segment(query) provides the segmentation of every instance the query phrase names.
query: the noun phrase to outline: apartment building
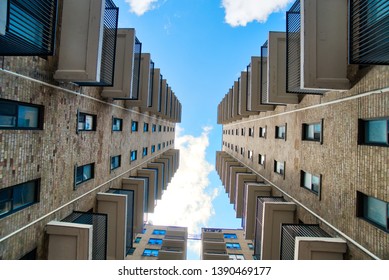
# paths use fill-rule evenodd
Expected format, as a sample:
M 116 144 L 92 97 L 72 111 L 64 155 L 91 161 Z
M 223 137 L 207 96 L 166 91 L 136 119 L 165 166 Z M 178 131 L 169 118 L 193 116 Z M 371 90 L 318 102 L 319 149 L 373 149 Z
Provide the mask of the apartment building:
M 175 126 L 181 119 L 181 104 L 171 87 L 153 61 L 150 54 L 142 53 L 142 44 L 132 28 L 117 28 L 118 9 L 112 0 L 77 0 L 18 1 L 5 1 L 6 8 L 1 10 L 0 35 L 0 259 L 123 259 L 133 251 L 133 240 L 136 234 L 142 232 L 144 223 L 167 187 L 179 165 L 179 151 L 174 148 Z
M 286 14 L 287 21 L 286 32 L 269 32 L 268 40 L 262 45 L 260 55 L 251 57 L 249 65 L 218 105 L 218 123 L 222 125 L 222 151 L 216 153 L 216 168 L 238 218 L 242 218 L 242 226 L 246 240 L 254 241 L 254 254 L 257 259 L 389 259 L 389 148 L 389 105 L 389 50 L 384 28 L 389 23 L 389 8 L 386 1 L 316 1 L 298 0 Z
M 213 228 L 202 228 L 201 237 L 201 242 L 202 247 L 201 252 L 201 260 L 253 260 L 254 250 L 254 246 L 252 242 L 245 239 L 244 232 L 242 229 L 235 229 Z
M 131 260 L 187 260 L 187 247 L 188 231 L 186 227 L 170 226 L 162 226 L 149 224 L 145 224 L 142 231 L 135 236 L 132 254 L 127 256 L 126 259 Z

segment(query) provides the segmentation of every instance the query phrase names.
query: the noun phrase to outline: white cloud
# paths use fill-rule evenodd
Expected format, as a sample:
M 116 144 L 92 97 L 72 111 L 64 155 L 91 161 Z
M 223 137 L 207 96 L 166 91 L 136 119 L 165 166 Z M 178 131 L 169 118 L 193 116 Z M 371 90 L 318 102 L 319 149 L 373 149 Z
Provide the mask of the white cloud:
M 158 2 L 158 0 L 125 0 L 130 6 L 130 11 L 134 13 L 139 16 L 143 15 L 146 12 L 155 8 L 156 6 L 156 2 Z
M 213 127 L 204 127 L 200 136 L 196 137 L 192 135 L 185 135 L 183 130 L 177 124 L 176 131 L 175 148 L 180 149 L 180 162 L 179 167 L 167 189 L 163 194 L 162 199 L 158 201 L 154 213 L 148 216 L 150 222 L 156 225 L 168 225 L 187 226 L 189 234 L 200 234 L 201 228 L 205 226 L 210 218 L 214 213 L 212 202 L 214 198 L 218 195 L 218 190 L 216 187 L 210 194 L 206 189 L 210 183 L 208 176 L 215 168 L 205 158 L 207 148 L 209 144 L 209 133 Z M 198 244 L 193 243 L 187 248 L 198 253 Z
M 295 0 L 222 0 L 222 5 L 225 10 L 225 21 L 230 25 L 234 27 L 239 26 L 246 26 L 247 23 L 254 21 L 262 22 L 266 22 L 268 16 L 272 13 L 280 11 L 286 8 L 287 4 Z

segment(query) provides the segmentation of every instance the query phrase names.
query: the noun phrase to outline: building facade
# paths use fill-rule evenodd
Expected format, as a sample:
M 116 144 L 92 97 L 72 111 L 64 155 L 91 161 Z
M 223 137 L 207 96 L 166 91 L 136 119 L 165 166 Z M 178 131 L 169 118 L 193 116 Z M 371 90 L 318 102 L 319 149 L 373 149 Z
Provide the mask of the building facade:
M 260 56 L 252 57 L 249 65 L 218 106 L 218 123 L 223 125 L 222 151 L 217 152 L 217 170 L 236 211 L 237 218 L 241 218 L 246 240 L 253 240 L 256 258 L 263 259 L 389 259 L 389 152 L 388 148 L 389 106 L 389 54 L 386 42 L 376 43 L 385 31 L 378 26 L 389 19 L 388 9 L 382 15 L 378 12 L 384 5 L 384 1 L 348 1 L 351 9 L 347 10 L 347 1 L 301 1 L 296 2 L 286 14 L 287 20 L 286 32 L 269 32 L 269 39 L 262 45 Z M 357 21 L 367 9 L 375 16 L 367 21 Z M 374 27 L 377 32 L 373 34 L 366 31 Z M 360 40 L 366 40 L 363 49 Z M 331 12 L 331 21 L 325 21 L 329 16 Z
M 253 260 L 254 250 L 254 246 L 252 242 L 245 239 L 244 231 L 241 229 L 234 229 L 212 228 L 202 228 L 201 237 L 202 246 L 201 247 L 201 260 Z
M 137 232 L 141 232 L 148 213 L 152 213 L 157 200 L 161 198 L 164 191 L 178 167 L 179 151 L 174 149 L 175 125 L 181 118 L 181 104 L 159 69 L 155 67 L 150 55 L 141 51 L 141 43 L 131 28 L 117 28 L 118 9 L 112 0 L 86 1 L 56 0 L 25 2 L 7 0 L 6 19 L 0 26 L 0 259 L 123 259 L 132 250 L 133 238 Z M 21 20 L 20 13 L 26 18 L 30 28 Z
M 188 232 L 186 227 L 166 226 L 160 226 L 148 224 L 145 224 L 142 232 L 137 234 L 134 241 L 134 248 L 132 254 L 127 256 L 128 260 L 187 260 L 187 246 Z

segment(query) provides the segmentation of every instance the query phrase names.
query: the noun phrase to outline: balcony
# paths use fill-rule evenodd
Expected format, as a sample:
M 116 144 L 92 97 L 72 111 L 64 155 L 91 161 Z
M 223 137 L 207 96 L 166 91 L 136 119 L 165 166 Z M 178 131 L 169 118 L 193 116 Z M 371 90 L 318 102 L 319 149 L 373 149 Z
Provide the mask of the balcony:
M 55 46 L 55 41 L 57 14 L 57 0 L 43 0 L 39 1 L 17 0 L 11 0 L 7 1 L 1 1 L 0 6 L 0 56 L 50 56 L 54 54 Z
M 243 205 L 242 222 L 242 226 L 244 230 L 245 234 L 245 240 L 253 240 L 255 236 L 254 235 L 255 230 L 254 225 L 255 227 L 255 221 L 256 217 L 255 217 L 257 198 L 263 196 L 271 196 L 272 188 L 271 186 L 264 183 L 247 183 L 245 185 L 243 197 L 244 197 Z
M 147 179 L 148 185 L 148 204 L 147 209 L 148 209 L 147 213 L 153 213 L 154 211 L 155 206 L 157 197 L 158 196 L 157 192 L 158 188 L 157 181 L 157 174 L 156 170 L 148 169 L 141 169 L 137 170 L 137 177 Z
M 247 87 L 246 85 L 247 93 L 246 92 L 247 100 L 247 110 L 256 112 L 261 111 L 273 111 L 275 106 L 264 103 L 264 98 L 262 88 L 262 83 L 267 81 L 267 71 L 266 67 L 265 62 L 267 58 L 265 57 L 251 57 L 251 63 L 247 67 Z M 267 91 L 266 87 L 263 88 Z M 262 54 L 265 55 L 265 53 Z
M 202 260 L 229 260 L 229 256 L 225 250 L 204 250 L 202 256 Z
M 159 249 L 158 259 L 161 260 L 185 260 L 186 258 L 186 253 L 180 247 L 162 246 L 160 250 Z
M 130 190 L 134 191 L 134 213 L 133 230 L 133 234 L 142 233 L 143 229 L 144 221 L 146 221 L 147 217 L 146 213 L 148 212 L 148 195 L 149 191 L 148 186 L 148 178 L 142 178 L 132 177 L 128 178 L 122 178 L 122 190 Z
M 296 224 L 283 224 L 281 230 L 281 243 L 280 260 L 291 260 L 300 259 L 309 260 L 342 260 L 343 256 L 347 249 L 347 244 L 342 238 L 330 238 L 332 237 L 318 226 L 320 225 Z
M 56 221 L 53 221 L 47 224 L 46 231 L 49 237 L 48 246 L 48 259 L 53 260 L 77 260 L 84 259 L 103 260 L 107 259 L 107 215 L 103 214 L 86 212 L 73 212 L 60 222 Z
M 317 1 L 297 0 L 290 10 L 287 14 L 287 74 L 287 91 L 291 93 L 319 94 L 329 90 L 347 90 L 350 86 L 347 75 L 347 1 L 338 1 L 334 0 L 326 1 Z
M 245 184 L 248 183 L 253 183 L 258 182 L 256 181 L 260 179 L 256 175 L 252 173 L 237 173 L 236 176 L 236 181 L 235 200 L 233 201 L 234 205 L 234 208 L 236 212 L 236 217 L 238 218 L 242 218 L 243 216 L 243 210 L 244 194 Z
M 261 48 L 261 96 L 263 104 L 273 104 L 277 105 L 296 104 L 299 102 L 297 95 L 293 95 L 287 94 L 285 89 L 286 73 L 286 33 L 282 32 L 269 32 L 268 40 Z
M 389 65 L 389 42 L 387 38 L 389 37 L 389 32 L 388 28 L 389 24 L 389 2 L 385 0 L 350 0 L 349 3 L 349 64 L 368 64 Z
M 249 170 L 245 167 L 237 166 L 232 166 L 230 167 L 229 178 L 229 185 L 226 185 L 226 189 L 228 189 L 228 195 L 230 199 L 230 203 L 233 204 L 234 204 L 235 200 L 236 188 L 237 184 L 236 177 L 237 179 L 237 174 L 241 173 L 244 174 L 253 174 L 250 172 L 247 171 Z
M 154 163 L 149 163 L 147 164 L 147 168 L 149 168 L 157 170 L 157 175 L 158 179 L 157 180 L 157 199 L 161 199 L 162 197 L 163 190 L 165 183 L 165 182 L 164 163 L 158 163 L 152 162 Z
M 133 240 L 134 208 L 134 199 L 135 191 L 131 190 L 117 189 L 110 189 L 105 193 L 97 193 L 97 211 L 108 215 L 108 242 L 107 259 L 118 260 L 122 260 L 133 247 Z
M 96 0 L 98 1 L 87 0 L 82 2 L 75 0 L 68 0 L 63 2 L 60 45 L 58 63 L 58 68 L 53 77 L 59 81 L 74 82 L 81 86 L 112 86 L 114 82 L 116 40 L 119 10 L 115 5 L 112 0 Z
M 258 259 L 267 260 L 278 260 L 280 257 L 279 253 L 281 244 L 280 236 L 281 232 L 281 225 L 284 223 L 293 223 L 296 209 L 296 205 L 291 202 L 287 202 L 281 197 L 257 197 L 257 208 L 255 230 L 254 254 Z

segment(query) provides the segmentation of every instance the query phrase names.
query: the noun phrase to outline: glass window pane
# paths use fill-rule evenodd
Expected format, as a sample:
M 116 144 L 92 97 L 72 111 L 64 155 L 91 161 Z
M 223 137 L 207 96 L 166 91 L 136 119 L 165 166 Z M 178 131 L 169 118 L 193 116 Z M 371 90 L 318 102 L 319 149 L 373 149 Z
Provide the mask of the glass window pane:
M 0 127 L 15 127 L 16 125 L 16 117 L 14 116 L 10 116 L 0 115 Z
M 82 167 L 77 167 L 76 172 L 76 184 L 78 184 L 82 182 L 83 180 L 83 167 L 81 166 Z
M 304 187 L 309 188 L 307 189 L 311 189 L 312 182 L 312 178 L 311 174 L 304 172 L 304 177 L 303 181 Z
M 365 196 L 364 199 L 364 217 L 376 223 L 377 224 L 386 228 L 387 226 L 387 206 L 386 202 L 380 200 L 373 197 Z
M 93 116 L 89 115 L 86 115 L 85 118 L 85 130 L 93 130 Z
M 18 107 L 18 127 L 25 127 L 36 128 L 38 127 L 39 111 L 37 107 L 24 106 L 20 105 Z
M 83 166 L 83 181 L 90 179 L 92 176 L 92 165 L 88 164 L 90 165 L 87 165 Z
M 309 139 L 314 139 L 314 126 L 312 125 L 306 125 L 306 138 Z
M 312 190 L 318 193 L 319 191 L 320 181 L 320 177 L 312 175 L 311 177 L 312 179 Z
M 18 208 L 22 207 L 27 204 L 33 203 L 35 200 L 35 184 L 34 182 L 30 182 L 14 187 L 13 192 L 13 208 L 14 210 Z
M 7 188 L 9 189 L 4 189 L 0 191 L 0 215 L 2 215 L 10 211 L 11 211 L 12 203 L 11 204 L 12 196 L 12 192 L 11 188 Z
M 382 143 L 386 144 L 387 142 L 388 133 L 387 128 L 387 120 L 371 120 L 365 122 L 365 142 L 368 143 Z

